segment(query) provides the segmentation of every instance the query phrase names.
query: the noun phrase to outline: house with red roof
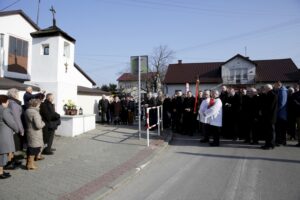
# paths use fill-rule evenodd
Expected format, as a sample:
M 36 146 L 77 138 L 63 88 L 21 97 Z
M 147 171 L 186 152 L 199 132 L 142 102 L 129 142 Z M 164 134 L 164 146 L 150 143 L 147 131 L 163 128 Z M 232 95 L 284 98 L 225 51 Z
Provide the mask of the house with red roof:
M 124 73 L 117 79 L 118 83 L 118 88 L 124 93 L 129 94 L 135 97 L 137 97 L 138 83 L 138 75 L 134 73 Z M 160 82 L 157 78 L 157 73 L 155 72 L 149 72 L 145 73 L 141 73 L 141 92 L 143 93 L 147 93 L 145 92 L 150 91 L 152 92 L 156 91 L 155 89 Z M 147 89 L 148 86 L 148 90 Z
M 186 85 L 189 85 L 189 90 L 195 93 L 195 85 L 197 78 L 199 78 L 200 84 L 199 90 L 212 89 L 217 89 L 222 85 L 233 86 L 237 88 L 253 86 L 258 87 L 268 83 L 272 84 L 277 81 L 281 81 L 286 85 L 292 85 L 300 80 L 300 72 L 294 62 L 290 58 L 280 59 L 256 60 L 252 60 L 248 57 L 238 54 L 226 61 L 222 62 L 189 63 L 184 63 L 180 60 L 175 64 L 170 64 L 167 71 L 164 81 L 164 90 L 167 95 L 174 95 L 176 90 L 186 91 Z

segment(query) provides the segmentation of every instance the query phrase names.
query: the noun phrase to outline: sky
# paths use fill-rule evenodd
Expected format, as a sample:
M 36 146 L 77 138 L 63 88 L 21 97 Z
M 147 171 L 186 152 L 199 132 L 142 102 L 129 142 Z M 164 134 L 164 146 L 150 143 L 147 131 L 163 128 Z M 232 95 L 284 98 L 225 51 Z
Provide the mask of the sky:
M 155 47 L 162 45 L 167 45 L 169 49 L 175 52 L 173 63 L 180 59 L 184 63 L 226 61 L 237 54 L 246 55 L 252 60 L 273 59 L 291 58 L 299 68 L 300 64 L 300 0 L 177 0 L 51 0 L 40 0 L 40 12 L 38 25 L 42 28 L 46 28 L 52 25 L 52 15 L 49 10 L 53 4 L 56 11 L 57 26 L 76 39 L 75 54 L 75 62 L 100 86 L 104 84 L 115 83 L 120 74 L 127 71 L 130 64 L 130 56 L 151 55 Z M 36 23 L 39 0 L 0 0 L 0 11 L 22 9 Z

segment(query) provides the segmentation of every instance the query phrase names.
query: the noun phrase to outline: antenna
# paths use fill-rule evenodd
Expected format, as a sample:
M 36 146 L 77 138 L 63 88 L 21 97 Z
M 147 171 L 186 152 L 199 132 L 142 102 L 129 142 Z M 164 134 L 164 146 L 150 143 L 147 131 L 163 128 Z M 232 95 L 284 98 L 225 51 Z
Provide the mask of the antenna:
M 40 0 L 38 0 L 38 6 L 37 15 L 37 19 L 36 24 L 38 25 L 39 20 L 39 16 L 40 4 Z
M 245 46 L 245 57 L 247 57 L 247 46 Z

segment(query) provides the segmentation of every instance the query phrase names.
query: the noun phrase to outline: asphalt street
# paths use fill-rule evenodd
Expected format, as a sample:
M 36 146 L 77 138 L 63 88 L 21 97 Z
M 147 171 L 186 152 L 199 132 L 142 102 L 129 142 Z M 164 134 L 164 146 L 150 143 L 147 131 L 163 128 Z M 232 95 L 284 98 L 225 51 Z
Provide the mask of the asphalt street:
M 300 147 L 294 147 L 294 142 L 289 141 L 287 146 L 275 148 L 274 150 L 261 150 L 258 145 L 247 145 L 240 141 L 236 142 L 223 140 L 220 147 L 210 147 L 206 144 L 199 144 L 199 138 L 175 135 L 174 139 L 170 146 L 158 157 L 150 163 L 146 163 L 137 169 L 137 175 L 133 178 L 113 191 L 104 198 L 106 200 L 170 200 L 258 200 L 300 200 Z

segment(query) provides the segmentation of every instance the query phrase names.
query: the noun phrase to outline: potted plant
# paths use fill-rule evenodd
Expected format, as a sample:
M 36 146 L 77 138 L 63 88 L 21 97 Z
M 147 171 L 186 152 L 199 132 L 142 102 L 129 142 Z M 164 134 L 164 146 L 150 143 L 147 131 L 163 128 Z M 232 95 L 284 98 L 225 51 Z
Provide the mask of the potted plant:
M 77 115 L 77 112 L 76 105 L 72 100 L 68 100 L 68 102 L 64 105 L 65 115 Z

